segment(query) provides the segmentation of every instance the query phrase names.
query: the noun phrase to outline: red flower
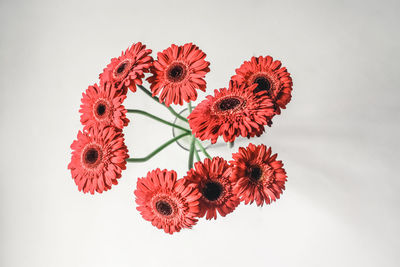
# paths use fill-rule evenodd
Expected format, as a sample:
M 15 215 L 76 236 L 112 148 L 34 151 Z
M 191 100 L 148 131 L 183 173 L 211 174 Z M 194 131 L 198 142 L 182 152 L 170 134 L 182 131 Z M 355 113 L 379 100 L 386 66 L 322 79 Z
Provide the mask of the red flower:
M 271 148 L 268 148 L 264 145 L 254 146 L 256 145 L 250 143 L 247 148 L 239 147 L 239 152 L 232 155 L 233 159 L 230 163 L 233 169 L 232 179 L 236 181 L 234 191 L 245 204 L 252 203 L 255 201 L 258 206 L 262 206 L 264 203 L 269 204 L 277 199 L 285 188 L 286 177 L 286 173 L 283 168 L 283 163 L 276 160 L 277 154 L 271 155 Z
M 137 209 L 145 220 L 150 221 L 155 226 L 160 229 L 164 229 L 165 232 L 171 234 L 175 232 L 179 232 L 182 228 L 191 228 L 197 221 L 196 217 L 199 211 L 199 203 L 200 193 L 192 186 L 185 187 L 182 180 L 177 181 L 177 175 L 175 171 L 172 171 L 156 169 L 148 173 L 146 177 L 137 179 L 137 188 L 134 193 L 136 197 Z
M 258 86 L 254 89 L 254 93 L 264 91 L 268 93 L 268 94 L 277 106 L 276 114 L 280 114 L 280 108 L 284 109 L 291 99 L 292 84 L 292 79 L 286 68 L 281 66 L 281 62 L 278 60 L 273 61 L 273 58 L 269 56 L 263 57 L 261 56 L 257 58 L 253 56 L 250 61 L 245 61 L 236 71 L 237 75 L 233 76 L 232 79 L 240 83 L 244 83 L 248 86 L 255 84 Z
M 206 85 L 204 78 L 206 73 L 210 71 L 209 66 L 209 62 L 205 61 L 206 54 L 203 52 L 196 46 L 191 43 L 188 43 L 180 47 L 173 45 L 157 55 L 157 59 L 154 63 L 151 71 L 153 75 L 147 79 L 151 84 L 151 91 L 153 92 L 153 96 L 160 94 L 160 102 L 164 102 L 167 107 L 172 103 L 183 105 L 183 101 L 187 102 L 197 100 L 197 95 L 196 88 L 205 91 Z
M 113 87 L 111 83 L 107 83 L 100 86 L 100 87 L 96 84 L 92 86 L 89 86 L 85 93 L 83 93 L 82 102 L 80 112 L 82 113 L 81 118 L 81 123 L 86 127 L 83 129 L 88 129 L 94 126 L 102 127 L 109 126 L 113 126 L 120 129 L 128 125 L 129 119 L 125 117 L 127 111 L 122 104 L 126 96 L 121 94 L 117 89 Z
M 270 98 L 265 93 L 261 92 L 257 94 L 253 94 L 252 90 L 257 86 L 253 85 L 248 88 L 243 84 L 239 86 L 236 82 L 230 81 L 229 85 L 229 89 L 223 88 L 219 90 L 215 90 L 214 96 L 209 95 L 206 100 L 202 101 L 193 111 L 188 117 L 190 126 L 196 137 L 202 140 L 210 139 L 212 143 L 216 142 L 219 136 L 223 136 L 225 142 L 232 142 L 240 135 L 244 137 L 252 137 L 256 135 L 260 135 L 264 130 L 263 125 L 270 125 L 270 120 L 274 113 L 274 106 Z
M 206 219 L 217 219 L 217 210 L 222 217 L 230 213 L 238 206 L 240 202 L 237 196 L 233 192 L 233 187 L 231 173 L 231 169 L 227 162 L 223 158 L 215 157 L 211 160 L 207 158 L 203 162 L 196 162 L 194 165 L 194 169 L 191 169 L 184 178 L 188 186 L 195 185 L 201 193 L 200 204 L 200 210 L 199 217 L 206 215 Z
M 82 132 L 78 132 L 77 140 L 72 143 L 71 148 L 73 151 L 71 161 L 68 166 L 71 171 L 72 176 L 79 190 L 85 193 L 89 192 L 93 195 L 95 191 L 101 193 L 110 189 L 112 185 L 118 184 L 118 180 L 121 176 L 121 171 L 126 168 L 126 159 L 129 157 L 127 153 L 127 148 L 124 143 L 124 138 L 122 132 L 118 131 L 113 127 L 103 127 L 99 128 L 94 126 L 87 131 Z
M 111 63 L 107 65 L 102 74 L 100 74 L 100 83 L 103 84 L 107 82 L 111 82 L 117 88 L 122 90 L 123 94 L 127 94 L 127 87 L 133 92 L 137 91 L 136 90 L 136 85 L 142 85 L 142 78 L 144 78 L 144 73 L 148 72 L 153 60 L 150 55 L 153 50 L 145 48 L 147 47 L 140 42 L 135 44 L 134 44 L 124 52 L 122 52 L 120 57 L 111 59 Z

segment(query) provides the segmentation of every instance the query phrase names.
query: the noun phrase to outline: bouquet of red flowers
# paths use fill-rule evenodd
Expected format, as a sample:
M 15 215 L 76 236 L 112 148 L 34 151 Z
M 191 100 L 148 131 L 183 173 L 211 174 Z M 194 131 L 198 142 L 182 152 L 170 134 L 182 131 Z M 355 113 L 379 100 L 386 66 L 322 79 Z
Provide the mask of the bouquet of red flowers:
M 213 145 L 221 135 L 224 141 L 232 145 L 238 136 L 250 138 L 262 135 L 266 126 L 271 126 L 273 117 L 281 112 L 291 100 L 292 82 L 290 74 L 280 61 L 268 56 L 253 57 L 241 65 L 228 83 L 228 87 L 216 90 L 204 100 L 192 109 L 191 102 L 197 99 L 197 90 L 206 91 L 205 75 L 210 71 L 205 53 L 192 43 L 181 46 L 173 45 L 158 54 L 155 61 L 151 55 L 152 51 L 140 42 L 134 44 L 108 65 L 99 76 L 100 82 L 89 87 L 82 95 L 82 101 L 80 110 L 83 130 L 78 132 L 77 139 L 71 144 L 72 154 L 71 161 L 68 166 L 79 191 L 94 193 L 101 193 L 110 189 L 117 184 L 122 172 L 126 167 L 127 162 L 140 162 L 147 161 L 167 146 L 185 137 L 190 137 L 188 164 L 189 170 L 183 178 L 178 179 L 176 171 L 156 169 L 148 172 L 146 176 L 137 180 L 137 187 L 135 192 L 137 207 L 144 219 L 149 221 L 155 226 L 171 234 L 185 228 L 190 228 L 197 222 L 197 218 L 216 219 L 218 213 L 222 216 L 229 214 L 242 202 L 249 204 L 255 202 L 259 206 L 269 204 L 279 198 L 285 188 L 286 174 L 282 164 L 267 146 L 250 144 L 246 147 L 240 147 L 229 162 L 220 157 L 211 157 L 202 141 L 209 140 Z M 123 128 L 130 124 L 126 113 L 134 113 L 143 115 L 173 127 L 182 132 L 143 158 L 129 158 L 128 149 L 124 142 Z M 123 103 L 129 93 L 135 93 L 138 88 L 167 108 L 175 117 L 175 122 L 169 122 L 145 111 L 125 108 Z M 188 116 L 176 112 L 170 105 L 182 105 L 188 103 Z M 142 81 L 147 73 L 150 90 L 145 88 Z M 200 151 L 206 159 L 201 160 Z

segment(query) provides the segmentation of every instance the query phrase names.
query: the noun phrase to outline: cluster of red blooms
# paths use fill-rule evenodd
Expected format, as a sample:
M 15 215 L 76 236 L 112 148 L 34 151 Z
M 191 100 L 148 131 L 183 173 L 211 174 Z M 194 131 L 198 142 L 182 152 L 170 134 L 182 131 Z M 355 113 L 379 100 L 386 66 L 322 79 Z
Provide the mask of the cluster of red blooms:
M 92 85 L 83 93 L 80 112 L 83 130 L 78 132 L 77 139 L 71 144 L 72 154 L 71 161 L 68 167 L 79 190 L 85 193 L 101 193 L 116 185 L 129 160 L 128 150 L 124 142 L 123 128 L 129 123 L 123 103 L 129 91 L 136 92 L 137 87 L 146 90 L 141 84 L 146 72 L 151 74 L 148 78 L 152 96 L 169 108 L 171 104 L 189 103 L 197 99 L 197 90 L 206 91 L 205 75 L 209 70 L 210 63 L 205 60 L 206 54 L 191 43 L 180 46 L 173 45 L 158 54 L 155 61 L 151 56 L 151 50 L 141 43 L 136 43 L 112 61 L 99 76 L 99 84 Z M 246 148 L 240 147 L 238 152 L 233 154 L 230 163 L 219 157 L 209 157 L 198 161 L 190 168 L 185 177 L 178 179 L 175 171 L 155 169 L 142 178 L 138 179 L 135 192 L 137 207 L 143 217 L 157 227 L 171 234 L 185 228 L 190 228 L 197 222 L 197 218 L 216 219 L 218 213 L 223 217 L 233 211 L 242 200 L 245 204 L 256 202 L 258 206 L 269 204 L 277 199 L 285 188 L 286 174 L 282 162 L 277 160 L 277 154 L 272 155 L 271 149 L 263 145 L 256 146 L 250 143 Z M 292 82 L 290 75 L 278 60 L 274 60 L 269 56 L 263 57 L 259 56 L 244 62 L 232 77 L 228 87 L 217 90 L 194 108 L 187 120 L 194 138 L 216 142 L 220 135 L 225 142 L 232 142 L 239 136 L 248 138 L 261 135 L 265 130 L 266 125 L 271 126 L 273 117 L 281 112 L 291 100 Z

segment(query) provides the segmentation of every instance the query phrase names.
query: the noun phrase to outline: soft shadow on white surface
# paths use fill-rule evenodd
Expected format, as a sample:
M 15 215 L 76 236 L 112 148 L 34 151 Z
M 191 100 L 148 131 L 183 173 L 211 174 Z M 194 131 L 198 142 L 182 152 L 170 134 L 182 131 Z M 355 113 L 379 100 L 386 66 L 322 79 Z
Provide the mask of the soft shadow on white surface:
M 277 266 L 381 266 L 390 267 L 399 266 L 399 176 L 396 172 L 399 158 L 399 85 L 399 1 L 94 1 L 1 1 L 0 6 L 0 112 L 2 153 L 0 171 L 0 266 Z M 187 153 L 174 144 L 149 162 L 129 165 L 118 185 L 104 194 L 92 196 L 79 193 L 66 167 L 70 159 L 70 145 L 81 127 L 78 113 L 81 94 L 89 85 L 97 81 L 98 75 L 111 59 L 132 43 L 142 41 L 156 53 L 175 43 L 193 42 L 207 53 L 211 71 L 206 77 L 209 94 L 215 88 L 225 87 L 237 67 L 252 56 L 269 54 L 283 62 L 294 78 L 293 100 L 261 138 L 254 139 L 253 143 L 270 145 L 284 162 L 288 175 L 286 190 L 279 201 L 263 208 L 241 205 L 235 212 L 215 221 L 200 220 L 194 228 L 169 236 L 142 219 L 137 211 L 133 193 L 137 179 L 156 167 L 176 170 L 181 177 L 186 173 Z M 171 129 L 143 117 L 129 115 L 131 122 L 125 132 L 131 156 L 141 157 L 171 137 Z M 171 120 L 169 112 L 140 92 L 128 96 L 125 107 L 147 110 Z M 240 139 L 234 149 L 212 148 L 209 153 L 230 159 L 238 145 L 246 145 L 250 140 Z M 207 95 L 201 92 L 199 102 Z

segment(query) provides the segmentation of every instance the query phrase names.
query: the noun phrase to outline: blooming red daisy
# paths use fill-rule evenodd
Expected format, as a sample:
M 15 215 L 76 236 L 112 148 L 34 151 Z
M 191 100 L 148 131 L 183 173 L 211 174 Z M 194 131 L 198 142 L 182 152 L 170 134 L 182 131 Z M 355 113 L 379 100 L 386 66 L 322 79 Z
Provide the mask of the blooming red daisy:
M 285 188 L 286 176 L 282 161 L 276 161 L 277 154 L 271 155 L 271 148 L 268 148 L 264 145 L 254 146 L 256 145 L 250 143 L 247 148 L 239 147 L 239 152 L 232 155 L 233 159 L 230 163 L 233 169 L 232 179 L 236 181 L 234 189 L 234 193 L 238 195 L 245 204 L 252 203 L 255 201 L 258 206 L 262 206 L 264 203 L 269 204 L 277 199 Z
M 240 135 L 244 137 L 250 137 L 261 134 L 264 130 L 263 126 L 270 124 L 271 117 L 273 116 L 275 111 L 273 103 L 266 93 L 262 92 L 255 94 L 251 91 L 257 86 L 252 84 L 248 89 L 244 83 L 240 85 L 234 81 L 230 81 L 229 85 L 229 89 L 223 88 L 214 92 L 214 96 L 210 95 L 195 108 L 188 118 L 190 127 L 194 133 L 196 137 L 202 140 L 210 139 L 212 143 L 216 142 L 219 136 L 223 136 L 225 142 L 232 142 Z
M 72 143 L 71 148 L 73 151 L 71 161 L 68 166 L 71 171 L 72 176 L 79 190 L 85 193 L 89 192 L 93 195 L 95 191 L 101 193 L 110 189 L 112 185 L 118 184 L 118 180 L 121 176 L 121 171 L 126 168 L 126 159 L 129 157 L 127 148 L 124 143 L 123 133 L 113 127 L 98 127 L 94 126 L 87 131 L 78 131 L 77 139 Z
M 136 85 L 142 85 L 142 78 L 144 78 L 144 73 L 149 71 L 150 66 L 152 65 L 153 59 L 150 55 L 152 51 L 151 49 L 146 49 L 146 46 L 139 42 L 134 44 L 124 52 L 117 58 L 113 58 L 107 66 L 100 75 L 100 83 L 102 84 L 107 82 L 111 82 L 116 88 L 121 89 L 124 94 L 126 94 L 128 87 L 132 92 L 136 92 Z
M 277 107 L 276 112 L 280 115 L 280 108 L 284 109 L 291 99 L 292 84 L 292 78 L 285 67 L 281 67 L 281 63 L 279 60 L 275 60 L 275 62 L 271 56 L 261 57 L 252 57 L 250 61 L 245 61 L 236 71 L 236 75 L 231 78 L 237 82 L 246 84 L 249 86 L 255 84 L 258 86 L 254 89 L 254 93 L 265 91 L 273 100 Z
M 239 205 L 240 201 L 238 197 L 232 191 L 234 186 L 231 174 L 232 170 L 225 159 L 219 157 L 215 157 L 211 160 L 207 158 L 203 162 L 196 162 L 191 170 L 188 171 L 187 176 L 184 177 L 186 186 L 195 185 L 201 193 L 200 204 L 200 210 L 199 217 L 203 217 L 205 215 L 208 220 L 217 218 L 217 211 L 223 217 L 230 213 Z
M 178 232 L 183 228 L 191 228 L 197 221 L 196 217 L 199 211 L 199 203 L 200 193 L 192 186 L 184 186 L 184 182 L 182 179 L 177 181 L 177 175 L 175 171 L 172 171 L 156 169 L 148 173 L 146 177 L 137 179 L 137 188 L 134 192 L 138 206 L 137 209 L 145 220 L 150 221 L 155 226 L 160 229 L 164 229 L 165 232 L 171 234 Z
M 96 126 L 102 127 L 109 126 L 113 126 L 120 129 L 128 125 L 129 119 L 125 116 L 127 111 L 122 104 L 126 96 L 122 94 L 110 83 L 105 83 L 99 87 L 97 84 L 88 87 L 85 93 L 82 94 L 82 102 L 80 112 L 82 113 L 81 118 L 81 123 L 85 126 L 84 130 Z
M 160 94 L 160 102 L 164 102 L 167 107 L 172 103 L 183 105 L 183 101 L 187 102 L 197 100 L 197 89 L 205 91 L 206 87 L 206 83 L 204 79 L 206 73 L 210 71 L 209 66 L 209 62 L 205 61 L 206 54 L 196 46 L 191 43 L 187 43 L 186 45 L 180 46 L 173 45 L 157 55 L 157 59 L 152 66 L 151 71 L 153 75 L 147 79 L 151 85 L 151 90 L 154 96 Z

